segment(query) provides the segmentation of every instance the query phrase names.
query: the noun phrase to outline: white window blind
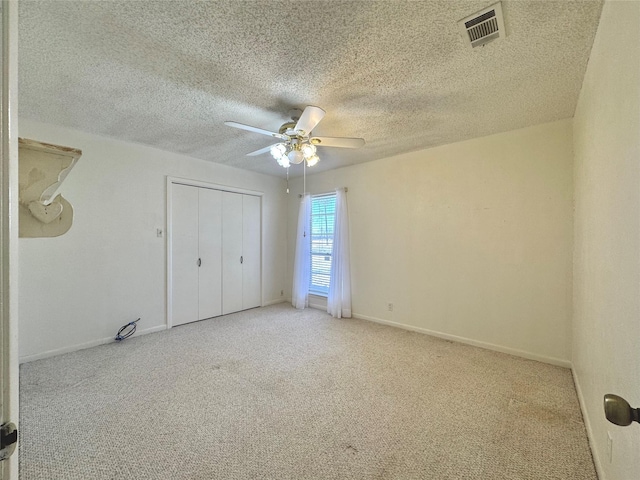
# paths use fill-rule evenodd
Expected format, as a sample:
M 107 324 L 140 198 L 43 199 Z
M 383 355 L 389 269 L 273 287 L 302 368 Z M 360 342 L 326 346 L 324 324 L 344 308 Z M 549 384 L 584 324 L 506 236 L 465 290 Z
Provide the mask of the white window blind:
M 311 280 L 309 293 L 324 296 L 328 295 L 331 270 L 331 256 L 333 244 L 334 232 L 334 225 L 336 206 L 336 196 L 333 192 L 332 194 L 316 195 L 311 197 Z

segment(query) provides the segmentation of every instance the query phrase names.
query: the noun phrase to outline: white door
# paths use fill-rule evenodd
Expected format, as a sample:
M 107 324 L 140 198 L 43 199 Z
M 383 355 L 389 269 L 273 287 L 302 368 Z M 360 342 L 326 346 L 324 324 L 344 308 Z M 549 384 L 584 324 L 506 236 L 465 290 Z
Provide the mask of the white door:
M 18 23 L 17 10 L 17 2 L 4 2 L 0 3 L 0 67 L 4 73 L 0 80 L 0 102 L 1 106 L 0 139 L 0 304 L 0 425 L 11 422 L 18 423 L 18 338 L 17 334 L 18 312 L 18 222 L 18 141 L 17 106 L 17 30 Z M 15 450 L 13 455 L 0 463 L 0 480 L 18 480 L 18 454 Z
M 172 184 L 171 214 L 172 222 L 171 228 L 172 276 L 172 322 L 174 326 L 199 320 L 198 253 L 199 229 L 198 188 L 177 184 Z
M 243 303 L 242 308 L 247 309 L 261 306 L 261 212 L 260 197 L 249 195 L 243 195 L 243 250 L 242 277 L 243 285 L 242 289 L 243 293 Z
M 199 237 L 198 241 L 199 263 L 198 293 L 199 299 L 199 308 L 198 319 L 204 319 L 222 315 L 222 234 L 222 191 L 203 188 L 198 188 L 199 196 L 198 216 L 199 220 Z
M 223 314 L 233 313 L 243 309 L 242 291 L 243 287 L 242 267 L 243 257 L 242 237 L 243 233 L 243 195 L 238 193 L 222 192 L 223 201 L 222 216 L 222 245 L 223 249 L 222 260 L 222 298 Z

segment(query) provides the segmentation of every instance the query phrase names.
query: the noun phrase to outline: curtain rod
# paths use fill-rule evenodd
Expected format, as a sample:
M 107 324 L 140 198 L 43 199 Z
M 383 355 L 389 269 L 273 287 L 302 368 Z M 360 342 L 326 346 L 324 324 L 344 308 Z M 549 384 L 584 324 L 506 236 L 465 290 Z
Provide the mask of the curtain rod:
M 347 191 L 348 193 L 348 187 L 344 187 L 345 194 Z M 298 198 L 302 198 L 304 196 L 301 194 L 297 195 L 300 197 Z

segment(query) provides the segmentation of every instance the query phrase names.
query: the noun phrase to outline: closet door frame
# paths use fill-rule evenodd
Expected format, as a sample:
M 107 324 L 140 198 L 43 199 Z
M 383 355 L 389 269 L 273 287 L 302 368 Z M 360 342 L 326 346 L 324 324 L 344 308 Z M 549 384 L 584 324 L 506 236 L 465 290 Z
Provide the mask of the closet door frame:
M 262 202 L 263 192 L 234 187 L 178 177 L 166 176 L 166 225 L 165 223 L 166 256 L 165 271 L 166 275 L 166 286 L 165 301 L 166 323 L 167 329 L 173 328 L 173 322 L 172 316 L 173 300 L 172 255 L 172 232 L 173 228 L 172 209 L 172 185 L 176 184 L 209 189 L 255 196 L 260 198 L 260 218 L 261 222 L 260 229 L 260 276 L 261 306 L 263 301 L 262 262 Z

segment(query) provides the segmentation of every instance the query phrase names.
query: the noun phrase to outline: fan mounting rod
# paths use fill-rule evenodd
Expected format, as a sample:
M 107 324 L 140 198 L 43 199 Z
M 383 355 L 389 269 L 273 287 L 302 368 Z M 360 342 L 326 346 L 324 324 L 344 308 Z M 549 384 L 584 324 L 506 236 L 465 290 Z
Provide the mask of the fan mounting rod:
M 292 120 L 295 126 L 296 122 L 297 123 L 301 116 L 303 112 L 302 110 L 297 108 L 293 108 L 288 111 L 289 116 Z

